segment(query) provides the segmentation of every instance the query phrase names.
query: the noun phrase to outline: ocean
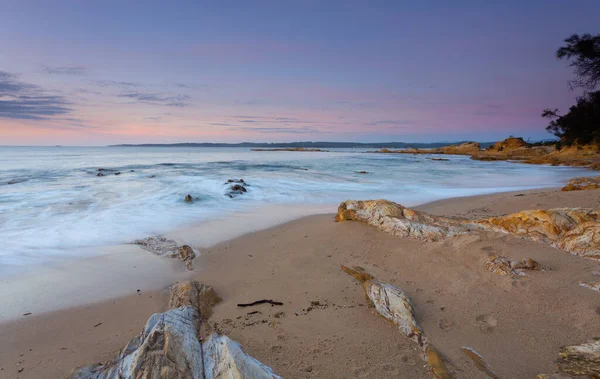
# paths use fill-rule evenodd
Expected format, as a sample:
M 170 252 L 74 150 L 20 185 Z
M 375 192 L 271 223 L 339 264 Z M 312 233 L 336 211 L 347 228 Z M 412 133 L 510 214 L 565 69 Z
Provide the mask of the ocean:
M 152 235 L 163 234 L 188 225 L 227 218 L 232 221 L 219 224 L 225 237 L 229 228 L 236 230 L 235 223 L 253 222 L 252 229 L 259 229 L 266 225 L 268 216 L 246 220 L 245 215 L 269 211 L 274 217 L 283 212 L 287 218 L 318 212 L 335 213 L 339 202 L 348 199 L 364 199 L 385 198 L 409 206 L 445 198 L 505 191 L 560 186 L 571 177 L 589 175 L 590 171 L 579 168 L 474 161 L 465 156 L 443 156 L 449 161 L 433 161 L 429 155 L 371 154 L 364 149 L 333 149 L 329 152 L 260 152 L 239 148 L 147 147 L 0 147 L 0 273 L 9 271 L 16 266 L 31 265 L 100 253 L 102 249 L 89 248 L 126 243 Z M 226 196 L 228 179 L 245 179 L 247 192 L 232 198 Z M 183 200 L 188 193 L 196 200 L 188 204 Z M 100 168 L 104 169 L 104 176 L 97 176 Z M 204 240 L 214 242 L 208 234 Z M 202 244 L 203 236 L 196 238 Z

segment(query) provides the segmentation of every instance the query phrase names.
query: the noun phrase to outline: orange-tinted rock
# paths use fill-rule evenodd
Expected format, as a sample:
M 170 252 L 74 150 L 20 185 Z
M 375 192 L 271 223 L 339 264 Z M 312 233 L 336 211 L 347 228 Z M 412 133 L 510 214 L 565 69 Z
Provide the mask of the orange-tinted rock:
M 193 202 L 193 197 L 189 194 L 187 194 L 184 199 L 185 202 L 189 203 Z
M 499 275 L 525 276 L 524 270 L 540 270 L 541 266 L 537 262 L 530 258 L 527 258 L 520 261 L 512 260 L 505 257 L 495 256 L 491 256 L 486 263 L 486 270 Z
M 580 177 L 569 180 L 569 182 L 560 190 L 564 191 L 587 190 L 600 188 L 600 176 L 596 177 Z
M 339 205 L 336 221 L 354 220 L 361 221 L 393 235 L 431 241 L 479 230 L 493 231 L 510 234 L 535 241 L 543 242 L 576 255 L 592 259 L 600 259 L 600 210 L 584 208 L 561 208 L 546 210 L 528 210 L 504 216 L 480 220 L 473 220 L 446 218 L 412 210 L 401 205 L 387 200 L 372 200 L 360 201 L 348 200 Z
M 175 284 L 170 288 L 169 307 L 170 309 L 185 306 L 192 306 L 197 309 L 198 309 L 200 317 L 205 320 L 211 316 L 213 307 L 222 301 L 212 287 L 200 283 L 194 280 L 186 280 Z
M 560 357 L 556 362 L 557 367 L 561 372 L 576 375 L 587 375 L 593 378 L 600 377 L 600 340 L 592 340 L 580 345 L 563 347 L 560 351 Z
M 189 271 L 193 269 L 192 265 L 192 261 L 196 256 L 194 250 L 188 245 L 184 245 L 182 246 L 181 246 L 178 252 L 179 259 L 183 261 L 185 263 L 186 267 Z
M 523 138 L 519 137 L 510 137 L 502 141 L 497 142 L 493 145 L 489 147 L 485 150 L 492 151 L 499 151 L 512 150 L 530 147 L 531 145 L 523 140 Z

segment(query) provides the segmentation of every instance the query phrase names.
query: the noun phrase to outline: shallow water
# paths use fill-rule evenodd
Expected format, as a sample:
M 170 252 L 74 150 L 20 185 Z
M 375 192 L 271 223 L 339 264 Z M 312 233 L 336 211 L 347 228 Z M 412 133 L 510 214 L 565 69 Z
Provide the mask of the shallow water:
M 480 162 L 461 156 L 446 156 L 450 161 L 433 161 L 424 156 L 366 153 L 362 150 L 338 149 L 328 152 L 255 152 L 240 148 L 105 147 L 95 148 L 73 147 L 0 147 L 0 272 L 25 264 L 31 264 L 84 255 L 83 251 L 102 251 L 82 248 L 117 244 L 159 233 L 167 233 L 185 225 L 227 217 L 235 220 L 234 213 L 247 214 L 269 208 L 275 220 L 278 213 L 272 211 L 274 206 L 286 204 L 295 205 L 285 210 L 299 214 L 313 213 L 318 209 L 334 213 L 339 202 L 348 199 L 385 198 L 410 206 L 438 199 L 503 191 L 557 186 L 574 176 L 590 175 L 589 171 L 579 168 L 539 166 L 501 162 Z M 223 183 L 230 178 L 242 178 L 249 184 L 247 193 L 232 199 L 224 196 L 228 187 Z M 270 223 L 263 218 L 255 218 L 254 230 Z M 107 171 L 104 177 L 96 177 L 98 167 L 119 172 Z M 184 198 L 189 193 L 197 200 L 192 204 L 185 203 Z M 236 229 L 233 223 L 220 223 L 220 228 Z M 203 236 L 196 236 L 195 242 L 202 244 Z M 215 242 L 208 234 L 205 241 Z M 358 174 L 363 169 L 369 174 Z M 223 238 L 228 234 L 221 231 Z

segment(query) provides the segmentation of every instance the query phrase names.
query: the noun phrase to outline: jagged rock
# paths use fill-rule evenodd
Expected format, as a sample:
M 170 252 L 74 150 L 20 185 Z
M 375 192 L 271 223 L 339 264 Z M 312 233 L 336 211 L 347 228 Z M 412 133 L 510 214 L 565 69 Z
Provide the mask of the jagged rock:
M 75 369 L 67 379 L 110 379 L 133 378 L 156 378 L 175 379 L 179 378 L 204 379 L 204 372 L 202 348 L 197 336 L 199 321 L 197 309 L 187 306 L 152 315 L 140 335 L 129 342 L 116 360 L 105 364 L 94 365 Z
M 524 141 L 522 137 L 510 137 L 502 141 L 497 142 L 486 149 L 488 151 L 499 151 L 512 150 L 530 147 L 532 145 Z
M 200 317 L 204 320 L 206 320 L 211 316 L 213 307 L 222 301 L 222 300 L 217 294 L 211 286 L 205 285 L 193 280 L 187 280 L 174 284 L 170 289 L 169 308 L 176 308 L 184 306 L 191 306 L 198 309 Z
M 243 179 L 229 179 L 226 184 L 230 184 L 230 186 L 228 190 L 225 194 L 225 196 L 232 198 L 236 195 L 240 195 L 246 192 L 247 192 L 247 190 L 245 186 L 249 186 L 248 182 L 247 184 Z
M 580 177 L 574 178 L 568 181 L 567 185 L 563 186 L 561 190 L 564 191 L 587 190 L 600 188 L 600 176 L 595 177 Z
M 193 249 L 188 245 L 184 245 L 182 246 L 181 246 L 178 252 L 179 259 L 183 261 L 185 263 L 186 267 L 188 270 L 192 270 L 192 261 L 196 256 Z
M 193 197 L 189 194 L 187 194 L 184 199 L 185 202 L 188 203 L 192 203 L 194 201 Z
M 275 374 L 272 369 L 245 353 L 241 348 L 240 344 L 223 335 L 212 334 L 202 345 L 203 350 L 205 374 L 204 379 L 281 379 L 281 377 Z
M 594 283 L 582 281 L 580 281 L 579 284 L 581 286 L 595 291 L 600 292 L 600 281 Z
M 541 270 L 542 268 L 537 262 L 530 258 L 527 258 L 520 261 L 512 260 L 505 257 L 497 256 L 490 256 L 486 263 L 486 270 L 499 275 L 526 276 L 524 270 Z
M 360 201 L 348 200 L 339 205 L 336 221 L 353 220 L 363 221 L 384 231 L 397 236 L 413 238 L 430 241 L 435 241 L 445 237 L 461 234 L 473 230 L 483 229 L 480 226 L 463 221 L 459 221 L 442 217 L 434 216 L 412 210 L 390 201 L 384 200 L 372 200 Z
M 446 379 L 452 378 L 447 366 L 443 357 L 428 341 L 421 328 L 416 321 L 414 309 L 407 295 L 398 287 L 388 284 L 381 283 L 363 269 L 357 266 L 351 268 L 341 265 L 342 270 L 355 278 L 360 282 L 367 297 L 374 305 L 379 314 L 396 325 L 403 334 L 417 344 L 423 352 L 423 356 L 435 378 Z
M 162 257 L 173 258 L 179 258 L 185 265 L 188 270 L 193 270 L 192 261 L 196 256 L 195 252 L 190 246 L 186 245 L 179 246 L 177 242 L 162 236 L 154 236 L 152 237 L 148 237 L 144 239 L 134 241 L 133 243 L 141 246 L 145 250 Z
M 244 180 L 245 179 L 229 179 L 228 178 L 227 183 L 237 183 L 246 184 Z
M 592 259 L 600 259 L 600 210 L 584 208 L 559 208 L 547 210 L 528 210 L 500 217 L 477 221 L 477 223 L 487 229 L 511 234 L 531 240 L 547 243 L 557 248 L 565 250 L 572 254 Z
M 600 377 L 600 340 L 592 340 L 580 345 L 563 347 L 560 351 L 560 357 L 556 362 L 557 367 L 561 372 L 576 375 L 588 375 L 592 377 Z
M 531 240 L 547 243 L 576 255 L 592 259 L 600 259 L 600 210 L 585 208 L 561 208 L 546 210 L 528 210 L 504 216 L 478 220 L 457 219 L 431 215 L 406 208 L 399 204 L 385 200 L 372 200 L 360 201 L 348 200 L 339 205 L 336 221 L 356 220 L 365 222 L 393 235 L 432 241 L 477 230 L 485 230 L 506 233 Z
M 489 365 L 485 361 L 482 356 L 473 349 L 469 347 L 464 346 L 460 348 L 466 356 L 470 358 L 478 369 L 484 373 L 485 373 L 488 378 L 495 379 L 500 379 L 493 371 Z

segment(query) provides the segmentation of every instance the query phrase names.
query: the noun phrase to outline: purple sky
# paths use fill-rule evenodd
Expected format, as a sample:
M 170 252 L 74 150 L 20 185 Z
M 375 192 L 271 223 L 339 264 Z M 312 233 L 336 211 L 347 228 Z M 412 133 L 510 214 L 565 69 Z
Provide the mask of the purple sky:
M 549 138 L 541 112 L 546 107 L 566 110 L 578 94 L 569 90 L 567 83 L 573 77 L 567 61 L 559 61 L 553 56 L 563 39 L 574 33 L 600 33 L 600 1 L 451 1 L 379 1 L 225 1 L 213 2 L 187 1 L 53 1 L 4 0 L 0 9 L 0 145 L 99 145 L 119 143 L 282 141 L 410 141 L 498 140 L 511 134 L 533 139 Z

